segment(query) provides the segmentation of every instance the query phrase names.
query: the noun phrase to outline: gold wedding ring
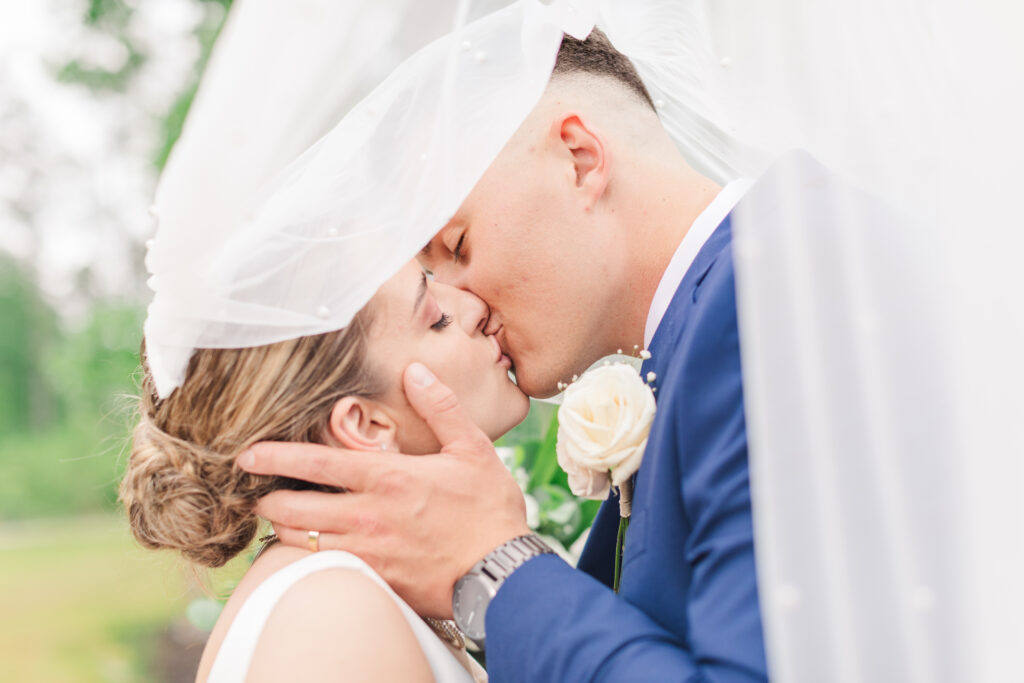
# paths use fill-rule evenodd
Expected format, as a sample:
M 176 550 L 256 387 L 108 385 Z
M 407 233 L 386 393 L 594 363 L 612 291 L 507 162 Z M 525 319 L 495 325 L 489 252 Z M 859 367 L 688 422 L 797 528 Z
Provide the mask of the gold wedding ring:
M 308 532 L 308 538 L 307 540 L 309 549 L 313 552 L 319 552 L 319 543 L 320 531 L 310 530 Z

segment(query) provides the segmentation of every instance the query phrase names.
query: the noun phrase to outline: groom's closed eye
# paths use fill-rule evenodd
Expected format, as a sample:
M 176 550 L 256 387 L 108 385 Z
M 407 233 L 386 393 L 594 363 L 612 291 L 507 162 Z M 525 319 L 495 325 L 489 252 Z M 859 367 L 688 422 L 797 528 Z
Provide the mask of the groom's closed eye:
M 467 231 L 464 225 L 453 221 L 442 228 L 420 251 L 420 258 L 424 263 L 432 264 L 433 260 L 439 257 L 434 243 L 439 243 L 442 248 L 451 254 L 454 262 L 458 263 L 464 259 L 466 237 Z
M 457 264 L 462 256 L 462 250 L 464 245 L 465 237 L 465 232 L 459 238 L 454 249 L 452 251 L 454 262 Z
M 440 242 L 441 246 L 447 249 L 447 247 L 443 239 L 443 235 L 450 229 L 450 224 L 443 228 L 432 238 L 425 245 L 420 252 L 420 257 L 424 262 L 429 263 L 431 258 L 435 255 L 435 243 Z

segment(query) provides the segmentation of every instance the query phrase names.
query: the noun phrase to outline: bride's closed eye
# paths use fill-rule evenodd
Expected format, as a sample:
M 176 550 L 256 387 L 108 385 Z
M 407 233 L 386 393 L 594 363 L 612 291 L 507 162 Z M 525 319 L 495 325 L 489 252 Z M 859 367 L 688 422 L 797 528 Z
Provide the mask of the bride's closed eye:
M 439 320 L 431 325 L 431 329 L 437 331 L 441 331 L 451 323 L 453 319 L 448 313 L 442 313 L 442 314 Z

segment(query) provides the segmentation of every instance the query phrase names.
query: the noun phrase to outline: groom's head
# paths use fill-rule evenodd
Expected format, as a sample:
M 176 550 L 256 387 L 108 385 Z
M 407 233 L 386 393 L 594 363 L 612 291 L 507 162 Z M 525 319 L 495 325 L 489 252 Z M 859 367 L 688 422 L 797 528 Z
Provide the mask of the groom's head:
M 438 279 L 474 292 L 488 303 L 493 313 L 487 331 L 497 331 L 499 342 L 512 359 L 521 389 L 536 397 L 554 394 L 558 381 L 567 381 L 602 356 L 641 343 L 647 303 L 664 266 L 649 274 L 643 267 L 645 251 L 660 246 L 643 243 L 651 221 L 663 221 L 669 176 L 678 177 L 679 158 L 658 119 L 651 98 L 630 62 L 596 30 L 585 42 L 565 37 L 546 93 L 471 192 L 450 223 L 437 234 L 422 254 L 422 260 Z

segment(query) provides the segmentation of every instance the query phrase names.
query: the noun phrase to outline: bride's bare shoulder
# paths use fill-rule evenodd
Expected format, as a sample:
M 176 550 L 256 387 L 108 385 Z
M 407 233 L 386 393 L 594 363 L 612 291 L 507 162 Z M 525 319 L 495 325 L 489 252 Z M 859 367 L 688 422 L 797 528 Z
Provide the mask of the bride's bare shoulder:
M 197 672 L 196 683 L 202 683 L 206 681 L 218 651 L 240 608 L 256 588 L 277 571 L 309 554 L 310 552 L 276 543 L 265 549 L 245 574 L 232 593 L 208 638 Z
M 313 572 L 287 590 L 275 606 L 263 629 L 246 680 L 252 682 L 303 679 L 307 681 L 336 680 L 339 671 L 345 671 L 348 680 L 433 680 L 429 665 L 402 611 L 386 591 L 365 574 L 355 569 L 333 568 Z M 308 551 L 278 545 L 268 549 L 252 566 L 234 592 L 211 635 L 198 671 L 197 681 L 205 681 L 221 644 L 240 607 L 260 584 L 280 569 L 308 555 Z

